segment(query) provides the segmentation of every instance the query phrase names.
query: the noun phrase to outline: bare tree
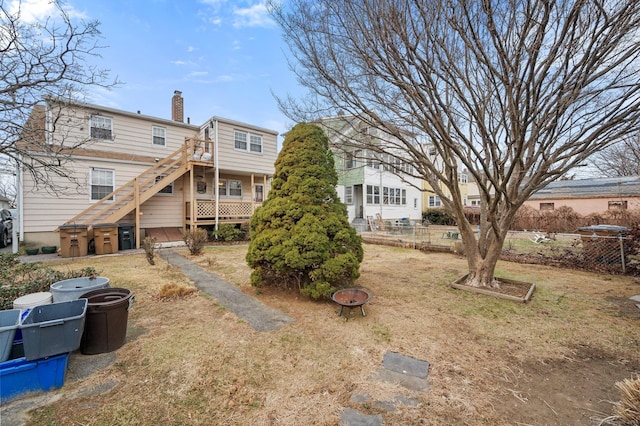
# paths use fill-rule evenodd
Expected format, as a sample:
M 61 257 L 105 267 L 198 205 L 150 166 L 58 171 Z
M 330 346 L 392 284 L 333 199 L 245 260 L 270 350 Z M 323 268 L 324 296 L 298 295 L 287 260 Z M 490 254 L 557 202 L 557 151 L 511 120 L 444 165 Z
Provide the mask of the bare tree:
M 639 72 L 640 58 L 640 1 L 574 0 L 556 2 L 547 0 L 488 0 L 479 2 L 459 0 L 382 0 L 374 2 L 355 0 L 291 0 L 282 5 L 272 4 L 272 15 L 279 24 L 293 55 L 290 64 L 300 83 L 309 89 L 308 99 L 280 99 L 281 108 L 295 121 L 309 120 L 340 111 L 360 117 L 366 124 L 393 135 L 414 168 L 415 175 L 426 180 L 442 200 L 444 207 L 457 221 L 464 243 L 469 266 L 468 285 L 495 286 L 494 271 L 507 233 L 518 209 L 533 192 L 562 176 L 596 152 L 636 130 L 640 120 Z M 483 221 L 479 238 L 474 235 L 475 228 L 465 218 L 458 183 L 459 170 L 466 168 L 480 188 Z M 440 181 L 453 196 L 449 199 L 440 187 Z M 424 138 L 423 144 L 406 135 L 417 135 Z
M 590 160 L 592 165 L 602 176 L 607 177 L 636 176 L 640 175 L 640 134 L 637 133 L 626 137 L 622 141 L 610 146 L 595 154 Z
M 55 140 L 51 136 L 60 117 L 61 108 L 52 108 L 46 113 L 42 99 L 52 99 L 68 101 L 83 101 L 89 90 L 96 87 L 109 88 L 117 84 L 117 80 L 109 81 L 107 70 L 97 68 L 88 61 L 101 50 L 99 22 L 95 21 L 75 23 L 58 0 L 50 2 L 52 11 L 48 19 L 43 22 L 34 21 L 23 11 L 21 2 L 0 2 L 0 157 L 3 163 L 14 163 L 32 174 L 36 183 L 54 191 L 58 189 L 55 177 L 63 177 L 73 181 L 73 177 L 64 166 L 72 149 L 87 142 L 83 140 L 70 141 L 61 136 Z

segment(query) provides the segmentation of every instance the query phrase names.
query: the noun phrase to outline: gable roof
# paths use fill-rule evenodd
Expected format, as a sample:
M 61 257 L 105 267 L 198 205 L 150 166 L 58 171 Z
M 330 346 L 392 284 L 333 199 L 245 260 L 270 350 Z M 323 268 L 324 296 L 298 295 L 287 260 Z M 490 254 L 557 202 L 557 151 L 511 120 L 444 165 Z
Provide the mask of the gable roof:
M 586 179 L 555 181 L 533 194 L 529 199 L 547 199 L 570 198 L 591 198 L 613 196 L 640 196 L 640 176 L 631 176 L 627 177 L 599 178 Z

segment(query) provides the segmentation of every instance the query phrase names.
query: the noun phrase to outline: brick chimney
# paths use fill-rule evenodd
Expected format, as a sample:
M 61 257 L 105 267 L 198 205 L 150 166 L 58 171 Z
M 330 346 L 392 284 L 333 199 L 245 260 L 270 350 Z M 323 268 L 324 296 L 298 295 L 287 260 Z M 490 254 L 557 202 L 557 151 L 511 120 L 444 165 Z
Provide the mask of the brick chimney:
M 182 96 L 182 92 L 175 89 L 172 99 L 172 120 L 180 122 L 184 122 L 184 102 Z

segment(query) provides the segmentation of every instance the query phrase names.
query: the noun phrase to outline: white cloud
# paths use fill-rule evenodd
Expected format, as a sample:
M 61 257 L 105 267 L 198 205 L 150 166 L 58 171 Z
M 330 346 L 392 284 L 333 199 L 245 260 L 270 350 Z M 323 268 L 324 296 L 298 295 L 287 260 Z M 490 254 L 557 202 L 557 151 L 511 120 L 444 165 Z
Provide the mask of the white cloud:
M 265 3 L 259 3 L 247 8 L 239 8 L 234 10 L 235 19 L 234 20 L 233 26 L 237 28 L 246 27 L 271 27 L 275 25 L 275 23 L 269 15 L 267 7 Z
M 181 60 L 177 60 L 173 61 L 171 61 L 169 62 L 175 65 L 186 65 L 186 62 Z
M 240 41 L 236 40 L 234 40 L 232 44 L 232 49 L 235 50 L 240 50 L 241 48 L 241 46 Z
M 188 74 L 189 77 L 197 77 L 204 76 L 208 75 L 208 72 L 204 71 L 195 71 Z
M 51 0 L 12 0 L 9 6 L 9 10 L 11 14 L 20 14 L 21 19 L 25 22 L 29 23 L 45 21 L 46 19 L 51 18 L 55 19 L 59 14 L 59 13 Z M 75 9 L 69 4 L 62 3 L 61 7 L 67 14 L 71 18 L 88 18 L 85 14 Z
M 193 46 L 188 46 L 187 48 L 187 52 L 192 52 L 196 50 L 197 50 L 197 48 Z

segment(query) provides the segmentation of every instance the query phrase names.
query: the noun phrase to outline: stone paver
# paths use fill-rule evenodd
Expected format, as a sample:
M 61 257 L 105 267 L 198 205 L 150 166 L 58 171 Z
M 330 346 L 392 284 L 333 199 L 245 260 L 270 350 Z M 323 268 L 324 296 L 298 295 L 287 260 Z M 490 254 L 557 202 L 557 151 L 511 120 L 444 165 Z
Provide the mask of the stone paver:
M 381 415 L 366 415 L 359 412 L 358 410 L 348 408 L 343 411 L 341 418 L 341 426 L 383 426 L 383 419 Z
M 193 264 L 190 260 L 170 249 L 161 249 L 157 254 L 171 264 L 179 267 L 199 289 L 214 298 L 222 305 L 247 322 L 250 326 L 259 331 L 269 331 L 278 329 L 294 320 L 281 312 L 265 305 L 258 300 L 244 293 L 236 286 L 207 271 L 203 267 Z

